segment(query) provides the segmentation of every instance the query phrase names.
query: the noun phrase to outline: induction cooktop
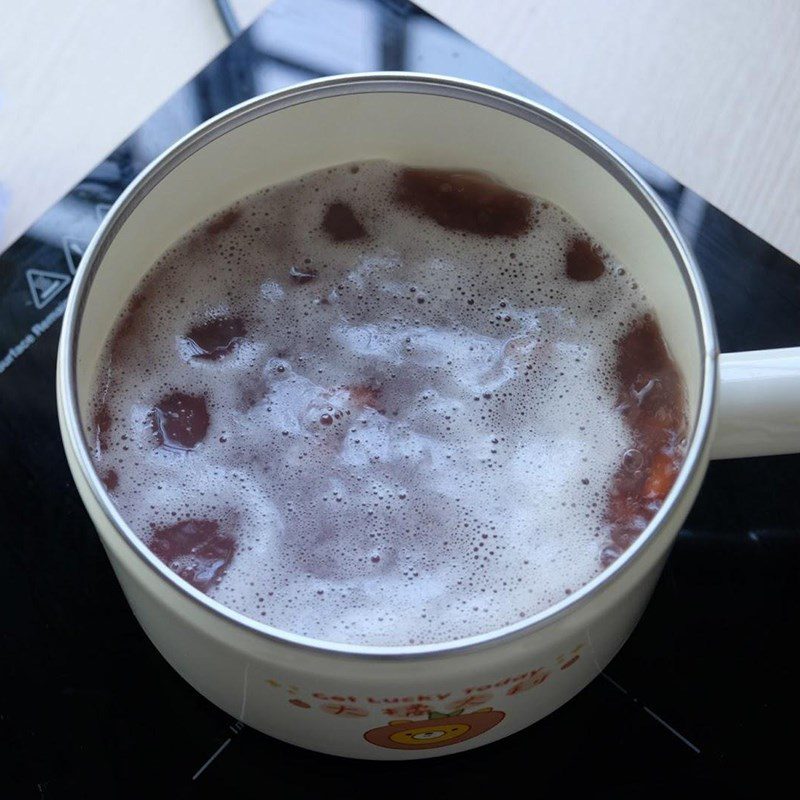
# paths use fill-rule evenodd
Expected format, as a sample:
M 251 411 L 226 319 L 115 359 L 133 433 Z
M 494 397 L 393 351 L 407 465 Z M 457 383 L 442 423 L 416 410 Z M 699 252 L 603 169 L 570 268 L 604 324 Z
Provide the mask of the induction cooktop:
M 458 34 L 404 0 L 278 0 L 248 30 L 240 32 L 226 2 L 218 3 L 232 34 L 229 46 L 0 256 L 0 462 L 4 493 L 0 567 L 3 616 L 0 670 L 0 796 L 17 797 L 235 796 L 240 797 L 475 797 L 526 788 L 535 797 L 689 795 L 724 790 L 728 796 L 754 796 L 791 763 L 785 760 L 798 696 L 794 662 L 800 546 L 800 455 L 713 463 L 641 624 L 608 668 L 576 698 L 528 730 L 468 753 L 419 762 L 355 762 L 323 756 L 270 739 L 217 709 L 180 678 L 151 645 L 129 610 L 70 476 L 59 438 L 54 383 L 57 340 L 67 292 L 87 243 L 112 203 L 146 164 L 201 121 L 246 98 L 309 78 L 343 72 L 396 69 L 441 73 L 485 82 L 532 98 L 579 122 L 628 160 L 663 198 L 695 252 L 711 294 L 723 351 L 800 345 L 800 267 L 650 163 Z

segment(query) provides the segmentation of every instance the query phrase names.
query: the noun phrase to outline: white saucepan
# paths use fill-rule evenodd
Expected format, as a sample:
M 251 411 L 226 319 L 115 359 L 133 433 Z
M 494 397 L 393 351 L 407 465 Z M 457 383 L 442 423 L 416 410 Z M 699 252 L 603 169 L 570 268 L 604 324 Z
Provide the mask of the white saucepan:
M 720 356 L 709 301 L 694 259 L 662 205 L 638 176 L 601 143 L 562 117 L 525 99 L 483 86 L 442 77 L 396 73 L 378 73 L 322 79 L 253 99 L 203 124 L 149 166 L 114 205 L 85 254 L 67 305 L 60 344 L 57 381 L 61 431 L 73 476 L 135 615 L 159 651 L 192 686 L 231 715 L 274 737 L 325 753 L 372 759 L 409 759 L 454 753 L 502 738 L 533 723 L 563 704 L 596 676 L 625 642 L 643 611 L 675 537 L 701 486 L 708 459 L 800 451 L 800 349 Z M 162 252 L 206 216 L 263 187 L 338 163 L 376 158 L 408 164 L 487 171 L 515 188 L 544 197 L 563 207 L 632 272 L 655 306 L 667 343 L 686 380 L 692 429 L 686 460 L 664 504 L 641 537 L 613 564 L 583 588 L 541 613 L 499 630 L 461 640 L 426 646 L 371 647 L 330 643 L 271 628 L 220 605 L 179 578 L 139 541 L 115 508 L 94 469 L 84 433 L 93 375 L 104 341 L 140 279 Z

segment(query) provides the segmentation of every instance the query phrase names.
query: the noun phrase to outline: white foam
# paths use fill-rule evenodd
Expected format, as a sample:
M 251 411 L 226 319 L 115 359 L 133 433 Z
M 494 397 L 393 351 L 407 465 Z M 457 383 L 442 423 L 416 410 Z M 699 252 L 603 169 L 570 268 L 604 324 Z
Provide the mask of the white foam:
M 136 313 L 135 335 L 117 343 L 110 383 L 97 387 L 116 421 L 108 451 L 96 454 L 100 472 L 112 466 L 121 476 L 112 498 L 145 542 L 152 527 L 188 517 L 223 519 L 238 543 L 228 572 L 209 594 L 232 608 L 283 629 L 333 641 L 384 644 L 435 642 L 484 632 L 524 618 L 563 598 L 598 573 L 605 494 L 631 439 L 615 406 L 613 339 L 622 326 L 647 307 L 639 291 L 608 256 L 606 274 L 596 282 L 572 282 L 564 275 L 565 246 L 583 231 L 558 208 L 539 204 L 533 230 L 517 239 L 480 237 L 449 231 L 391 202 L 394 165 L 368 161 L 356 175 L 347 166 L 315 174 L 239 202 L 240 221 L 213 239 L 200 232 L 165 254 L 142 287 L 147 300 Z M 211 421 L 205 440 L 189 453 L 155 446 L 147 415 L 155 401 L 174 388 L 207 397 Z M 248 335 L 233 353 L 217 361 L 191 359 L 184 340 L 188 328 L 222 312 L 244 318 Z M 370 234 L 369 240 L 332 244 L 319 227 L 327 203 L 346 200 Z M 378 409 L 356 402 L 351 387 L 379 387 Z M 319 271 L 315 280 L 298 286 L 286 277 L 291 266 Z M 323 413 L 336 418 L 330 426 L 319 423 Z

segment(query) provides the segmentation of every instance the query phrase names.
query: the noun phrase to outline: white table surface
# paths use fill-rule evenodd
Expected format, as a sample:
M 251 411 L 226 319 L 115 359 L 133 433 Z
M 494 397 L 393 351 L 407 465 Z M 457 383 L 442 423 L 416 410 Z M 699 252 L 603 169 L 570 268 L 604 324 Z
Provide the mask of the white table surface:
M 0 0 L 0 252 L 20 235 L 48 208 L 55 203 L 174 93 L 231 41 L 211 0 Z M 250 24 L 270 0 L 233 0 L 233 7 L 242 27 Z
M 796 260 L 800 260 L 800 0 L 493 0 L 418 0 L 418 4 L 520 71 Z M 7 246 L 227 44 L 228 39 L 211 0 L 39 0 L 23 3 L 0 0 L 0 250 Z M 232 0 L 241 25 L 248 25 L 271 0 Z

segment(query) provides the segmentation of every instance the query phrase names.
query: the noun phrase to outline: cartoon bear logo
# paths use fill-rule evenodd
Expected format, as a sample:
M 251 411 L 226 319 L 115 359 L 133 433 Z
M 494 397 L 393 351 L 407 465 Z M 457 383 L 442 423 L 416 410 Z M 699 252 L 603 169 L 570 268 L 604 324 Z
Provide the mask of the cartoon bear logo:
M 494 727 L 504 719 L 505 714 L 489 707 L 466 713 L 462 707 L 449 715 L 433 711 L 429 713 L 427 721 L 395 720 L 384 726 L 367 731 L 363 736 L 369 743 L 386 748 L 404 750 L 420 750 L 452 745 L 462 742 L 484 733 Z

